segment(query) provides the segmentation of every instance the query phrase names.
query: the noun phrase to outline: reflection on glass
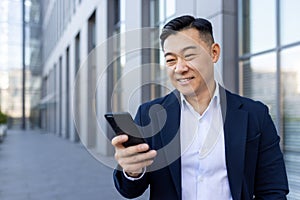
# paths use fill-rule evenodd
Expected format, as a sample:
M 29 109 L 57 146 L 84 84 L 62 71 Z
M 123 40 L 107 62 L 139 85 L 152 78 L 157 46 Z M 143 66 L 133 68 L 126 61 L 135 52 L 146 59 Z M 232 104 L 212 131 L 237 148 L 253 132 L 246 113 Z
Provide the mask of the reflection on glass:
M 262 51 L 270 49 L 275 47 L 276 43 L 276 3 L 275 5 L 276 0 L 266 0 L 262 1 L 258 0 L 247 0 L 243 2 L 243 36 L 242 34 L 243 42 L 243 53 L 253 53 Z
M 167 18 L 175 14 L 175 0 L 168 0 L 166 3 L 166 16 Z
M 6 20 L 10 22 L 11 23 L 20 23 L 22 20 L 22 13 L 20 12 L 16 12 L 17 11 L 21 11 L 22 5 L 22 1 L 18 0 L 13 1 L 9 0 L 1 0 L 0 6 L 1 8 L 1 12 L 3 9 L 4 13 L 0 15 L 4 16 L 4 20 Z M 11 11 L 15 11 L 15 12 L 11 12 Z
M 11 117 L 18 117 L 18 118 L 22 116 L 22 107 L 21 100 L 22 94 L 20 88 L 22 88 L 22 69 L 22 19 L 21 10 L 22 6 L 21 1 L 15 1 L 1 0 L 0 3 L 0 110 L 5 113 Z M 28 116 L 29 108 L 27 102 L 25 110 L 25 114 Z M 28 98 L 28 94 L 26 94 L 26 98 Z
M 2 0 L 0 3 L 0 61 L 0 70 L 7 70 L 11 68 L 21 68 L 22 66 L 22 27 L 22 17 L 21 12 L 10 12 L 13 10 L 21 10 L 21 1 L 14 1 Z
M 244 95 L 253 99 L 261 101 L 269 107 L 271 115 L 274 121 L 277 118 L 276 113 L 276 53 L 269 53 L 258 56 L 252 57 L 250 60 L 243 63 L 243 91 Z
M 158 0 L 159 2 L 159 18 L 160 20 L 164 20 L 166 18 L 165 15 L 165 0 Z
M 113 59 L 112 66 L 113 70 L 112 79 L 112 83 L 114 90 L 112 96 L 112 111 L 116 112 L 124 110 L 123 107 L 123 102 L 122 100 L 124 96 L 124 92 L 122 87 L 123 83 L 121 79 L 123 69 L 126 65 L 125 44 L 126 39 L 124 33 L 126 27 L 125 26 L 125 19 L 126 15 L 125 13 L 126 7 L 125 0 L 117 0 L 113 3 L 115 3 L 115 7 L 116 9 L 114 14 L 115 14 L 114 28 L 113 33 L 114 31 L 113 44 Z
M 300 1 L 298 0 L 282 0 L 280 5 L 281 11 L 281 42 L 283 45 L 288 44 L 294 42 L 299 42 L 300 40 L 300 31 L 299 26 L 297 20 L 300 19 L 300 11 L 299 13 L 300 7 Z
M 168 85 L 164 58 L 163 54 L 160 48 L 159 34 L 158 29 L 161 30 L 166 21 L 175 14 L 176 2 L 175 0 L 151 0 L 149 8 L 150 10 L 150 26 L 155 27 L 148 37 L 146 38 L 150 37 L 150 43 L 151 47 L 155 47 L 146 52 L 150 54 L 149 59 L 146 63 L 150 63 L 150 67 L 147 72 L 144 68 L 144 73 L 149 74 L 148 79 L 155 83 L 145 87 L 143 95 L 144 100 L 148 100 L 156 98 L 165 94 L 169 92 L 166 88 L 161 86 Z
M 282 82 L 283 108 L 283 124 L 285 155 L 287 170 L 289 178 L 290 192 L 289 197 L 292 199 L 299 199 L 300 195 L 300 181 L 300 174 L 296 172 L 298 172 L 300 168 L 300 146 L 299 148 L 300 140 L 300 57 L 299 59 L 300 51 L 300 45 L 283 51 L 281 53 L 281 72 Z

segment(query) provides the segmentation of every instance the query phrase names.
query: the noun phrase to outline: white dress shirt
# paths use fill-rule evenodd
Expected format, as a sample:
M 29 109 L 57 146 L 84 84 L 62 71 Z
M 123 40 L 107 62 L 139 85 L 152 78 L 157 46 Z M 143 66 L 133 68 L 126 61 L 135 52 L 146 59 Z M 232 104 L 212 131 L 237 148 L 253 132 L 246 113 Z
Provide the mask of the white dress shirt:
M 228 180 L 225 157 L 225 149 L 223 123 L 222 118 L 218 83 L 216 83 L 216 88 L 212 99 L 204 113 L 201 115 L 195 111 L 191 105 L 186 100 L 181 93 L 181 122 L 180 126 L 181 148 L 181 156 L 182 196 L 182 200 L 211 200 L 228 200 L 232 199 Z

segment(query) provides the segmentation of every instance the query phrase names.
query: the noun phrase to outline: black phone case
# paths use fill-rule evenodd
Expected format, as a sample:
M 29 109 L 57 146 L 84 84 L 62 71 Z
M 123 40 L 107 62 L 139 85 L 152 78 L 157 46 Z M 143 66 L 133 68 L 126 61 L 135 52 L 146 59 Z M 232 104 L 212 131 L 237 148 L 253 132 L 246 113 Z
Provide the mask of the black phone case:
M 124 134 L 128 135 L 128 141 L 127 141 L 123 143 L 124 147 L 127 147 L 137 145 L 142 143 L 146 143 L 135 123 L 131 116 L 128 112 L 123 112 L 125 113 L 108 113 L 104 115 L 106 119 L 117 136 L 118 135 Z

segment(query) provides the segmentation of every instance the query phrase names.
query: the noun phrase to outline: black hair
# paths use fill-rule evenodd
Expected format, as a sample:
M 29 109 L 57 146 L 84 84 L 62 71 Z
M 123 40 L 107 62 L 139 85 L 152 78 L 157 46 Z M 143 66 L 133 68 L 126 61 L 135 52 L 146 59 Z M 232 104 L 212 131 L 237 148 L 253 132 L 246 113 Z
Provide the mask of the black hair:
M 160 36 L 161 44 L 161 45 L 163 49 L 164 42 L 167 37 L 173 34 L 176 34 L 177 32 L 185 29 L 194 28 L 198 30 L 200 38 L 205 42 L 210 45 L 214 43 L 213 32 L 211 23 L 207 20 L 202 18 L 195 18 L 192 16 L 188 15 L 184 15 L 173 19 L 166 24 L 165 25 L 162 30 L 162 32 Z

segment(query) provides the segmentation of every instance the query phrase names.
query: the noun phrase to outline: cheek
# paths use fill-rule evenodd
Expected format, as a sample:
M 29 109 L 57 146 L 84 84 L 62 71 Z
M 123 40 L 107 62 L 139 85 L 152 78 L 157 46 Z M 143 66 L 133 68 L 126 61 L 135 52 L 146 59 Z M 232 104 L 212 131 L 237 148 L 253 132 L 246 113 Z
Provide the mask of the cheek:
M 173 70 L 168 68 L 167 70 L 167 74 L 171 80 L 173 78 L 174 74 Z
M 206 72 L 206 67 L 203 62 L 194 60 L 195 61 L 190 61 L 188 64 L 190 67 L 194 72 L 194 73 L 202 75 L 200 74 L 205 73 L 206 73 L 205 70 Z
M 195 59 L 197 60 L 190 61 L 189 64 L 195 71 L 201 74 L 203 73 L 204 74 L 210 73 L 211 69 L 213 72 L 214 66 L 212 60 L 208 59 L 210 60 L 204 59 Z
M 200 56 L 195 59 L 191 61 L 190 62 L 191 65 L 195 67 L 200 69 L 202 68 L 206 68 L 213 65 L 213 63 L 212 59 L 208 56 Z

